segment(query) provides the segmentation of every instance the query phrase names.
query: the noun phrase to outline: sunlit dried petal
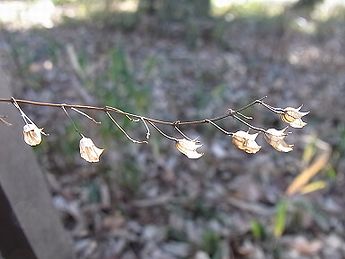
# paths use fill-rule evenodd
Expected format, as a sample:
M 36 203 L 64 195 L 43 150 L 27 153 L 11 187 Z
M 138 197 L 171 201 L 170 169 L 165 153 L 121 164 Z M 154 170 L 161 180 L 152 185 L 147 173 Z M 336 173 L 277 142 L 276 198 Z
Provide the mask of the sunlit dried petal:
M 99 158 L 102 153 L 103 153 L 104 149 L 99 149 L 101 148 L 96 147 L 92 140 L 89 138 L 83 137 L 80 141 L 80 154 L 82 158 L 89 162 L 99 162 Z
M 304 122 L 303 122 L 301 118 L 306 115 L 309 114 L 309 110 L 308 112 L 302 112 L 299 110 L 303 107 L 301 105 L 298 109 L 290 107 L 285 108 L 283 113 L 281 114 L 281 118 L 284 122 L 289 123 L 291 127 L 297 128 L 301 128 L 308 124 Z
M 261 148 L 255 141 L 255 140 L 258 135 L 258 133 L 254 134 L 249 134 L 248 132 L 242 131 L 238 131 L 232 135 L 232 143 L 238 148 L 248 153 L 254 153 L 258 152 Z
M 303 121 L 301 120 L 303 119 L 296 119 L 296 120 L 288 124 L 292 127 L 295 128 L 302 128 L 306 125 L 308 124 Z
M 41 133 L 42 133 L 42 129 L 40 129 L 34 124 L 25 124 L 23 128 L 24 141 L 29 145 L 31 146 L 35 146 L 40 144 L 42 140 Z
M 267 130 L 265 134 L 264 135 L 266 141 L 274 148 L 278 151 L 283 152 L 288 152 L 293 150 L 293 147 L 294 145 L 287 144 L 284 139 L 286 136 L 286 134 L 284 133 L 287 128 L 287 127 L 281 130 L 277 130 L 272 128 Z
M 198 142 L 194 140 L 180 139 L 178 139 L 176 143 L 176 147 L 178 150 L 189 158 L 193 159 L 197 159 L 204 155 L 202 154 L 204 153 L 199 153 L 197 150 L 198 148 L 202 146 L 202 144 L 198 144 Z

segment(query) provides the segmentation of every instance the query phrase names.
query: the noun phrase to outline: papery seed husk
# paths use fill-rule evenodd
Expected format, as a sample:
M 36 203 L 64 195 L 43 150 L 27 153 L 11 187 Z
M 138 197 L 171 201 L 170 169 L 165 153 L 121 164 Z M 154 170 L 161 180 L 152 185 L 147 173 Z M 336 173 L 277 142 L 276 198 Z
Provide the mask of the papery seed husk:
M 175 146 L 180 152 L 188 157 L 188 158 L 193 159 L 197 159 L 204 155 L 203 153 L 199 153 L 196 149 L 202 146 L 201 144 L 196 144 L 196 142 L 191 140 L 181 139 L 177 141 Z
M 264 137 L 267 142 L 268 143 L 275 149 L 278 151 L 283 152 L 288 152 L 293 150 L 293 147 L 294 145 L 287 144 L 284 140 L 284 137 L 277 136 L 270 134 L 264 134 Z
M 32 124 L 25 124 L 23 128 L 23 132 L 24 140 L 28 145 L 32 146 L 36 146 L 40 144 L 42 140 L 41 134 L 42 130 L 43 129 L 39 129 L 36 125 Z
M 298 119 L 290 123 L 290 126 L 294 128 L 302 128 L 308 124 L 304 122 L 303 123 L 302 119 Z
M 99 158 L 102 153 L 103 153 L 104 149 L 103 149 L 96 147 L 92 140 L 89 138 L 87 138 L 83 137 L 80 141 L 80 154 L 82 158 L 89 162 L 99 162 Z
M 257 153 L 261 148 L 255 141 L 255 137 L 256 138 L 258 134 L 250 134 L 246 132 L 242 131 L 238 131 L 232 135 L 232 143 L 239 149 L 251 154 Z
M 296 118 L 292 116 L 287 113 L 283 113 L 282 115 L 281 113 L 281 117 L 282 121 L 287 122 L 285 123 L 290 123 L 296 120 Z

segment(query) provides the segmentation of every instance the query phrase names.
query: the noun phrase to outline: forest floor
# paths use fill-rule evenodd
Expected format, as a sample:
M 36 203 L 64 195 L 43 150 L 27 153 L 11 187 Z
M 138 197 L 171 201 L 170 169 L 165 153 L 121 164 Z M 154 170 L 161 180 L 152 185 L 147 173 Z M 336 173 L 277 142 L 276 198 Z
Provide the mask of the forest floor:
M 62 111 L 49 108 L 22 106 L 36 123 L 50 133 L 42 145 L 34 149 L 47 178 L 52 194 L 53 203 L 60 213 L 65 226 L 73 238 L 78 258 L 172 259 L 177 258 L 345 258 L 345 207 L 344 186 L 345 158 L 345 21 L 336 19 L 317 23 L 292 13 L 276 17 L 240 17 L 230 21 L 216 20 L 165 23 L 150 17 L 115 19 L 106 22 L 97 20 L 63 23 L 48 29 L 9 29 L 3 33 L 0 47 L 8 49 L 14 61 L 10 68 L 15 76 L 21 79 L 13 86 L 16 97 L 51 102 L 111 105 L 136 113 L 169 120 L 179 120 L 210 117 L 225 113 L 227 109 L 240 107 L 256 99 L 268 95 L 266 102 L 275 107 L 300 106 L 311 113 L 304 118 L 308 125 L 300 130 L 292 129 L 286 141 L 295 145 L 292 152 L 280 153 L 272 149 L 260 136 L 258 141 L 262 148 L 256 155 L 246 154 L 234 147 L 230 138 L 209 125 L 181 128 L 188 136 L 198 137 L 203 144 L 204 156 L 198 160 L 190 160 L 178 152 L 172 142 L 151 129 L 151 136 L 149 145 L 137 145 L 129 141 L 101 114 L 91 114 L 103 123 L 99 127 L 78 114 L 71 114 L 84 134 L 91 137 L 97 145 L 106 149 L 100 163 L 89 164 L 80 158 L 78 147 L 79 137 Z M 319 173 L 311 180 L 326 183 L 326 188 L 306 194 L 286 195 L 287 188 L 304 169 L 313 167 Z M 280 118 L 259 106 L 254 106 L 245 113 L 254 118 L 253 124 L 268 128 L 284 128 Z M 138 138 L 145 137 L 145 128 L 140 124 L 118 116 L 119 121 L 130 134 Z M 228 130 L 248 129 L 230 118 L 219 124 Z M 178 135 L 173 128 L 162 128 L 170 134 Z

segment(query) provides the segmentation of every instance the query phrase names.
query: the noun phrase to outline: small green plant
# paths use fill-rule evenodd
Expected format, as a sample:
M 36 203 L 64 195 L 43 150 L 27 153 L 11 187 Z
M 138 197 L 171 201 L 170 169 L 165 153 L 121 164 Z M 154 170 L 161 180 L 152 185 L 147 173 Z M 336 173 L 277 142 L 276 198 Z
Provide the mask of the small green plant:
M 204 232 L 202 238 L 202 244 L 201 246 L 203 251 L 207 252 L 212 259 L 216 259 L 220 258 L 220 243 L 221 239 L 219 235 L 213 231 L 209 230 L 208 230 Z
M 260 222 L 256 220 L 252 220 L 250 223 L 251 227 L 251 232 L 253 236 L 256 240 L 262 240 L 266 237 L 266 233 L 264 227 Z
M 285 229 L 286 223 L 287 205 L 286 201 L 284 200 L 280 200 L 282 201 L 279 201 L 276 207 L 276 211 L 274 221 L 274 229 L 273 233 L 276 238 L 277 238 L 281 237 Z

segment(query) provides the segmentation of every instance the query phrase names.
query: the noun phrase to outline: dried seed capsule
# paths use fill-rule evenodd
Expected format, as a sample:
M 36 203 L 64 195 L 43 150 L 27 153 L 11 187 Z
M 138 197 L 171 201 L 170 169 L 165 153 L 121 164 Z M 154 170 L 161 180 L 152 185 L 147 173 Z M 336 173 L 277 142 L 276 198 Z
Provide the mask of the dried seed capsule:
M 101 148 L 96 147 L 92 140 L 89 138 L 83 137 L 80 141 L 80 154 L 82 158 L 89 162 L 99 162 L 99 158 L 102 153 L 103 153 L 104 149 L 99 149 Z

